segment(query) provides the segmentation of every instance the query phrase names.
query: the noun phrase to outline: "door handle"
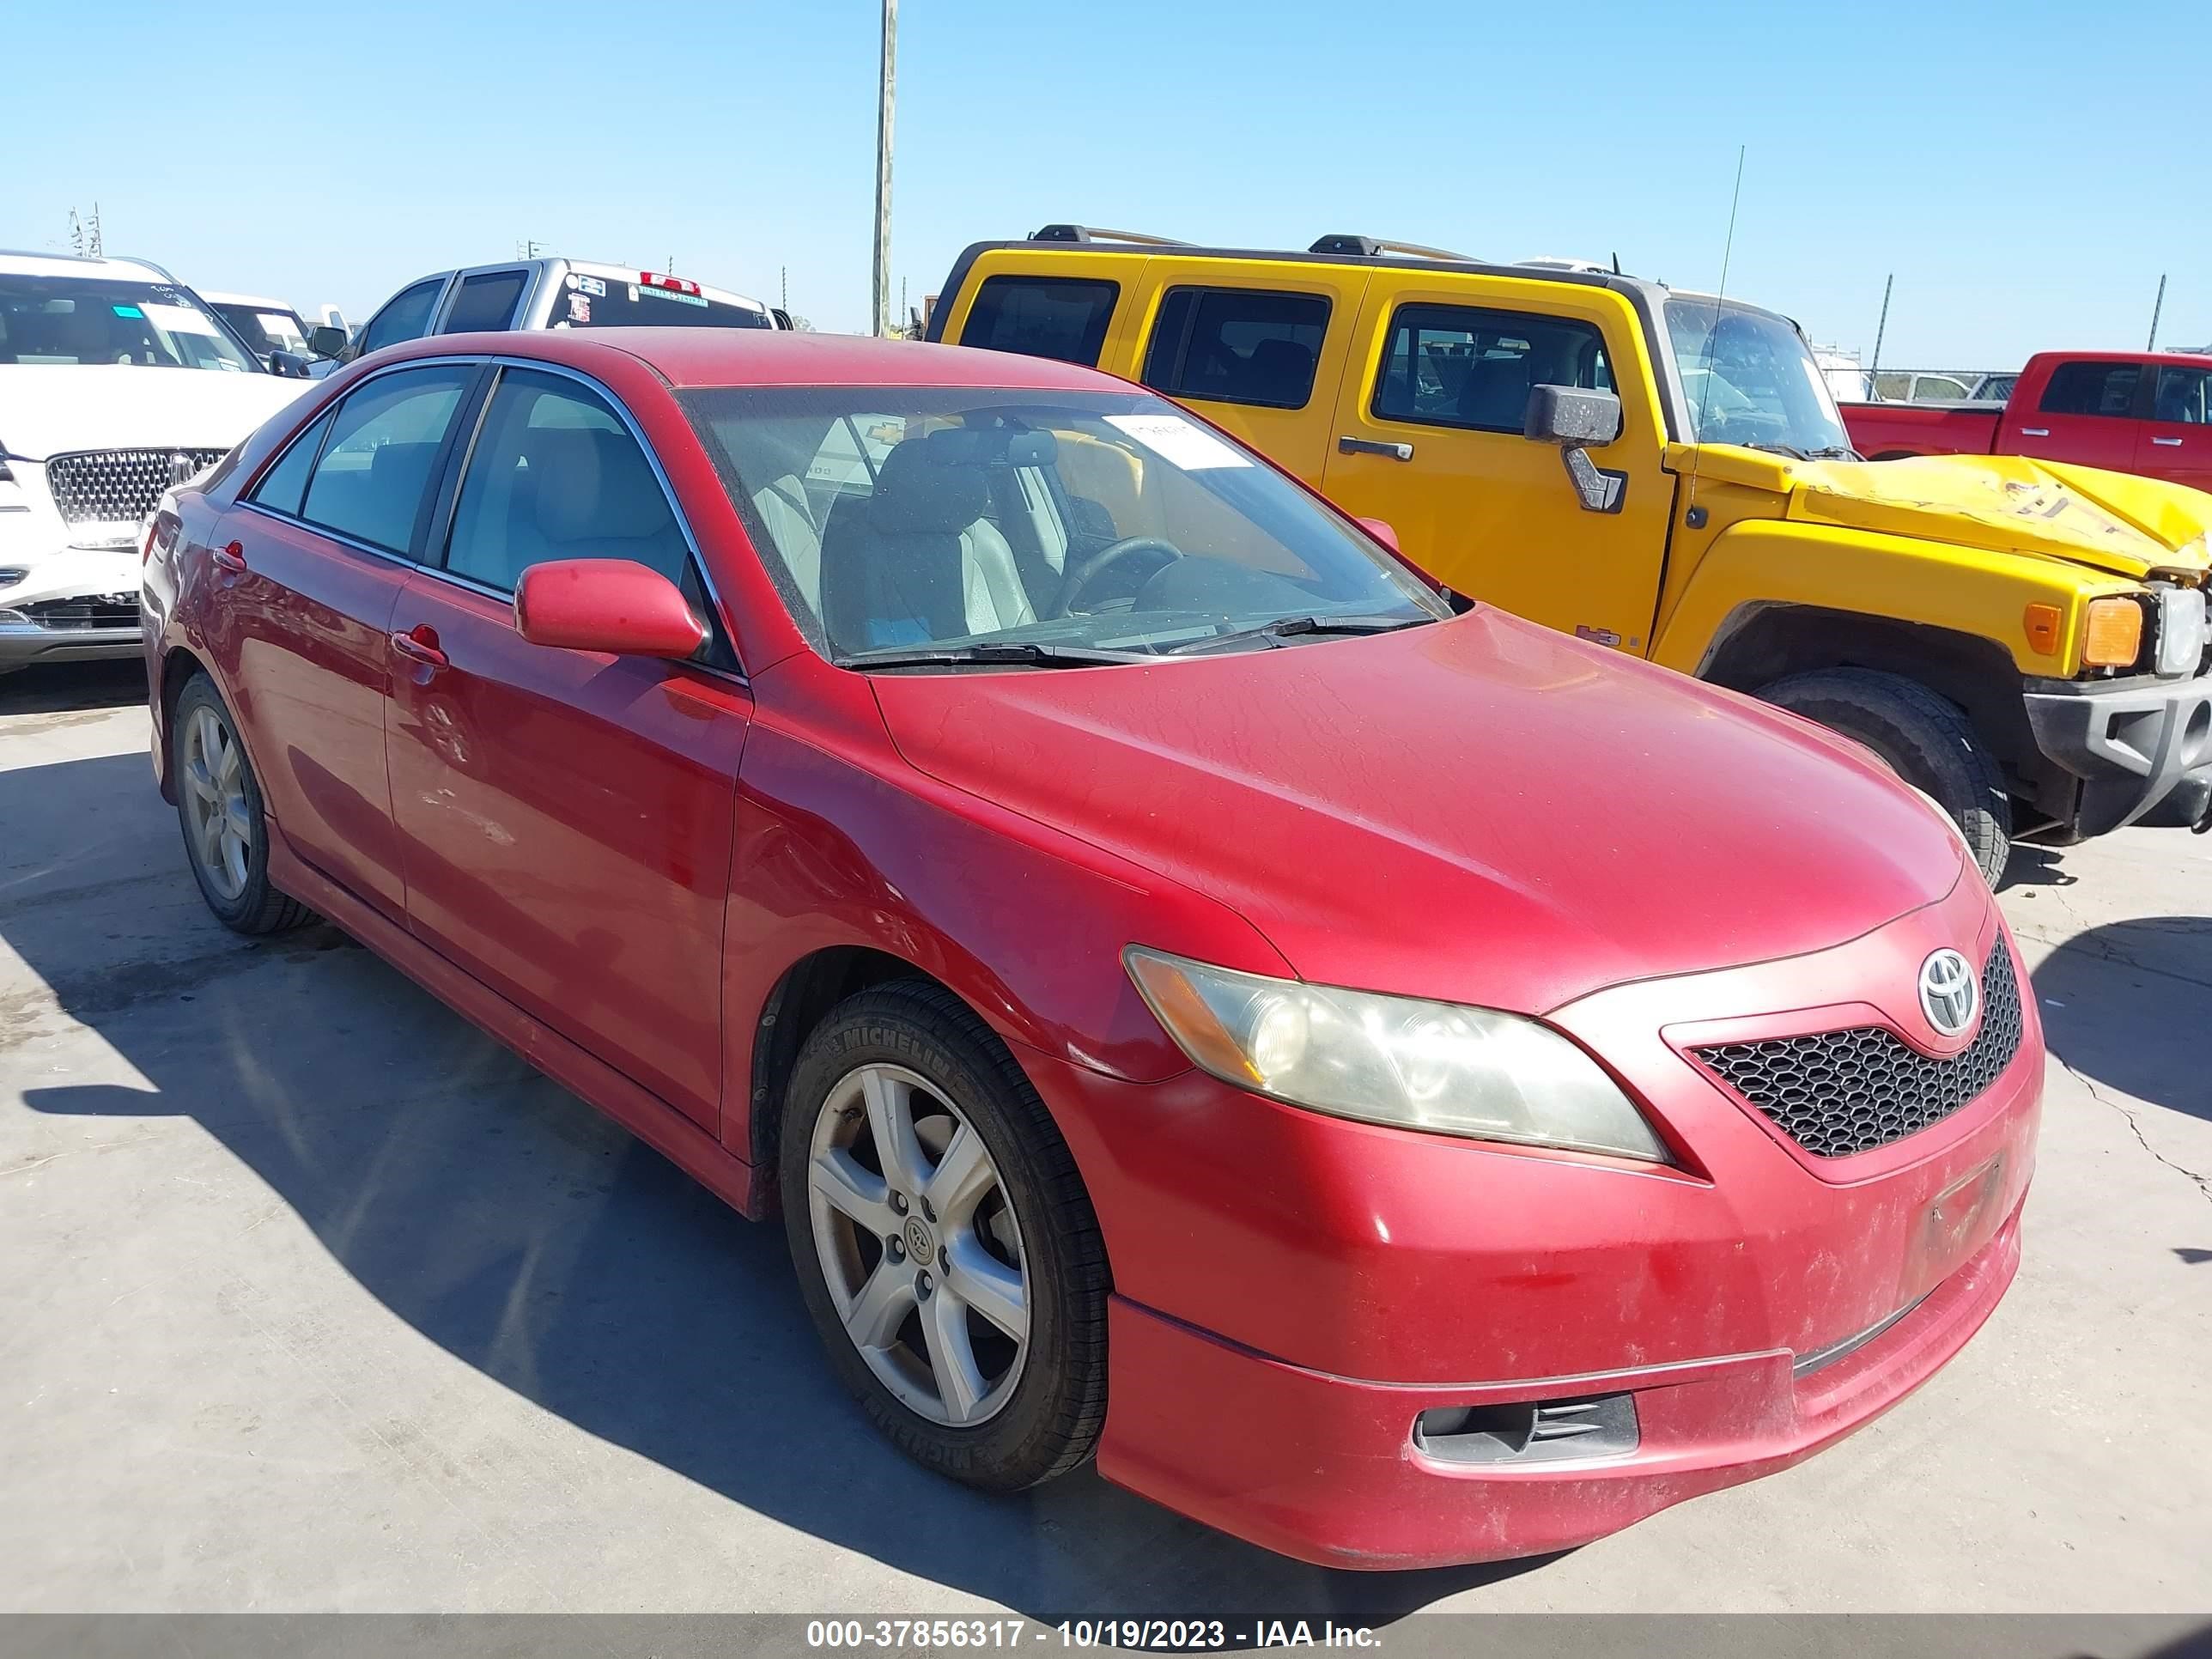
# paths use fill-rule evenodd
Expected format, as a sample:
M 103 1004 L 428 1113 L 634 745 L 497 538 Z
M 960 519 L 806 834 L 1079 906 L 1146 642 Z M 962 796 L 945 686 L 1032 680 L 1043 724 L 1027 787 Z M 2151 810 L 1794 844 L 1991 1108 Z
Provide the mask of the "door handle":
M 1411 442 L 1390 442 L 1366 440 L 1346 434 L 1338 437 L 1338 447 L 1340 453 L 1347 454 L 1374 454 L 1401 461 L 1410 461 L 1413 459 L 1414 447 Z
M 449 666 L 449 659 L 440 646 L 435 629 L 424 623 L 408 632 L 393 632 L 389 636 L 392 647 L 398 654 L 428 668 L 441 669 Z
M 2155 446 L 2178 447 L 2183 445 L 2184 440 L 2179 437 L 2153 437 L 2152 441 Z
M 241 544 L 234 540 L 226 545 L 212 549 L 210 553 L 212 562 L 219 569 L 234 574 L 243 574 L 247 567 Z
M 2049 428 L 2022 428 L 2021 435 L 2030 437 L 2048 437 L 2050 434 Z

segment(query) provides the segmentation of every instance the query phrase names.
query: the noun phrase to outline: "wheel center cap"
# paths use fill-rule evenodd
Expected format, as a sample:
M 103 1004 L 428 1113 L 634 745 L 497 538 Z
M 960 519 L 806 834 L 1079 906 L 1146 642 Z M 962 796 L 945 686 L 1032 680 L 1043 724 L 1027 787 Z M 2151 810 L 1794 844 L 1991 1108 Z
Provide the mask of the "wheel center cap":
M 936 1252 L 936 1245 L 931 1231 L 920 1216 L 909 1216 L 904 1223 L 903 1237 L 908 1255 L 917 1264 L 926 1266 L 933 1261 Z

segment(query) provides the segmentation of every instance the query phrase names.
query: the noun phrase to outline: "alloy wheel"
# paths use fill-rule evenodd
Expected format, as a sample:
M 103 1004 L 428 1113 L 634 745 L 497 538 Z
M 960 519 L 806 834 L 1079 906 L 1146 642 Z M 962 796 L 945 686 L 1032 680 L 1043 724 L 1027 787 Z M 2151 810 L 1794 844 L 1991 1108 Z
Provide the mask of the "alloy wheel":
M 249 880 L 252 818 L 246 801 L 243 755 L 235 737 L 213 709 L 203 705 L 192 708 L 185 725 L 181 774 L 190 851 L 210 888 L 226 901 L 238 899 Z
M 806 1171 L 811 1232 L 828 1290 L 844 1331 L 876 1376 L 901 1402 L 931 1422 L 960 1428 L 983 1423 L 1005 1407 L 1019 1380 L 1030 1346 L 1030 1300 L 1019 1226 L 998 1169 L 976 1128 L 925 1079 L 901 1066 L 869 1063 L 848 1073 L 830 1091 L 816 1120 Z

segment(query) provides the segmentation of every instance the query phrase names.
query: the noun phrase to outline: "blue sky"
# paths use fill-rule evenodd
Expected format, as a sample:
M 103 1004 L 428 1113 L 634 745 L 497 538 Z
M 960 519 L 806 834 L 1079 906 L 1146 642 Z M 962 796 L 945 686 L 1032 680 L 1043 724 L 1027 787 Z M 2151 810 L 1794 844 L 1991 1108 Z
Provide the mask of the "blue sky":
M 2212 189 L 2198 78 L 2212 57 L 2212 4 L 2156 2 L 1774 5 L 1376 3 L 904 0 L 902 21 L 893 273 L 918 303 L 964 244 L 1066 218 L 1232 245 L 1302 246 L 1325 231 L 1363 231 L 1504 258 L 1572 253 L 1692 288 L 1718 281 L 1738 145 L 1748 150 L 1729 290 L 1797 316 L 1816 339 L 1872 350 L 1885 273 L 1898 279 L 1882 358 L 1893 366 L 2008 367 L 2042 346 L 2142 347 L 2160 272 L 2170 273 L 2160 343 L 2212 342 Z M 356 321 L 405 280 L 434 269 L 509 257 L 526 236 L 558 252 L 651 264 L 773 299 L 787 267 L 791 307 L 827 328 L 860 328 L 867 316 L 878 9 L 874 0 L 390 4 L 333 9 L 112 3 L 22 7 L 9 22 L 0 246 L 66 246 L 68 209 L 100 204 L 108 249 L 154 257 L 196 285 L 342 303 Z

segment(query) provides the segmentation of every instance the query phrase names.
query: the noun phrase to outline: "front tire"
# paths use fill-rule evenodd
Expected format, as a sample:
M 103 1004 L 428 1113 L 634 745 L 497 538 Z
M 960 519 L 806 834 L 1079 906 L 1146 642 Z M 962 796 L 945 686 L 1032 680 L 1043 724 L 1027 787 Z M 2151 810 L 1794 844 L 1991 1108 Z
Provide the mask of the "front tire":
M 789 1243 L 805 1301 L 840 1378 L 882 1431 L 908 1455 L 933 1470 L 988 1491 L 1016 1492 L 1054 1478 L 1090 1457 L 1104 1419 L 1107 1261 L 1096 1218 L 1071 1156 L 1030 1081 L 975 1013 L 944 988 L 912 981 L 862 991 L 832 1011 L 803 1047 L 785 1102 L 780 1154 L 781 1193 Z
M 1836 669 L 1794 676 L 1772 683 L 1757 695 L 1867 745 L 1903 779 L 1928 794 L 1959 828 L 1985 881 L 1994 888 L 2008 864 L 2012 824 L 2010 801 L 2002 771 L 1960 710 L 1928 689 L 1905 678 L 1861 669 Z
M 209 908 L 225 926 L 243 934 L 261 935 L 294 928 L 314 919 L 312 911 L 269 884 L 268 836 L 261 793 L 231 717 L 211 679 L 196 672 L 178 698 L 170 719 L 171 766 L 187 860 Z

